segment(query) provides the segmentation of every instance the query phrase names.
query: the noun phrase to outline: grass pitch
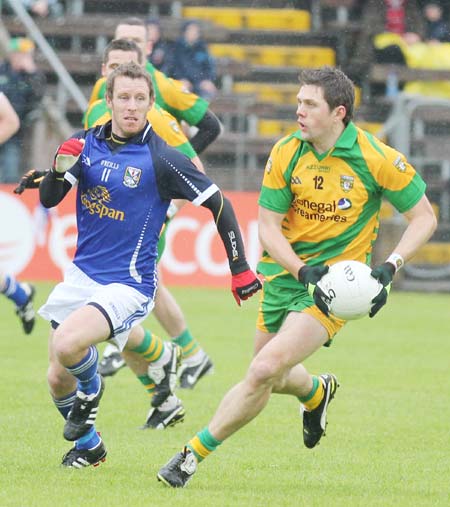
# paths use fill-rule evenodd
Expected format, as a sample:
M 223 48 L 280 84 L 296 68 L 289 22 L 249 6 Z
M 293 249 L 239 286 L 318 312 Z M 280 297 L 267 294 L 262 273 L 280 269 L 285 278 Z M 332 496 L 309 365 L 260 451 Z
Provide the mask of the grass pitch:
M 149 403 L 142 387 L 128 369 L 122 369 L 114 378 L 108 378 L 97 425 L 108 448 L 108 458 L 100 467 L 81 470 L 66 470 L 59 467 L 61 456 L 72 446 L 62 438 L 63 422 L 48 396 L 46 380 L 48 324 L 39 318 L 33 335 L 23 336 L 11 303 L 2 297 L 0 304 L 0 507 L 113 507 L 192 506 L 213 507 L 284 506 L 375 506 L 450 506 L 450 359 L 450 295 L 391 293 L 389 304 L 375 319 L 365 319 L 348 324 L 330 349 L 322 349 L 306 362 L 309 371 L 317 373 L 331 371 L 338 376 L 341 386 L 331 406 L 327 435 L 316 449 L 308 450 L 303 446 L 297 402 L 291 397 L 275 395 L 261 415 L 226 442 L 200 466 L 199 471 L 184 490 L 170 490 L 155 480 L 156 472 L 192 435 L 206 424 L 226 390 L 242 378 L 252 355 L 252 341 L 257 302 L 252 300 L 238 310 L 229 291 L 179 288 L 173 291 L 188 317 L 190 327 L 215 362 L 215 374 L 202 379 L 193 391 L 178 391 L 187 411 L 185 423 L 164 431 L 138 430 L 145 419 Z M 44 301 L 51 287 L 47 284 L 38 284 L 37 305 Z M 160 333 L 155 320 L 151 317 L 145 325 Z

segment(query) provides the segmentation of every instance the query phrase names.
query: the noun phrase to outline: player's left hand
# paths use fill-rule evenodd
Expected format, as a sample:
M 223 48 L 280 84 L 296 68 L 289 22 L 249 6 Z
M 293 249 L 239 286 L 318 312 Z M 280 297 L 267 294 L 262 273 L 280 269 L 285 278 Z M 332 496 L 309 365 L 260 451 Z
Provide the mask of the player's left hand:
M 238 305 L 241 306 L 241 301 L 246 300 L 252 296 L 262 288 L 262 284 L 258 278 L 253 272 L 253 271 L 249 269 L 240 273 L 232 275 L 232 292 L 235 299 Z
M 393 278 L 396 271 L 395 267 L 391 262 L 386 262 L 374 268 L 371 273 L 371 276 L 379 281 L 383 286 L 383 288 L 380 292 L 372 301 L 373 304 L 370 311 L 369 316 L 370 318 L 374 317 L 381 308 L 386 304 L 387 300 L 390 290 Z
M 298 272 L 298 281 L 304 285 L 308 292 L 313 298 L 316 305 L 322 313 L 329 317 L 329 308 L 327 302 L 328 297 L 317 284 L 320 280 L 329 270 L 329 266 L 325 265 L 313 266 L 304 265 Z
M 33 168 L 23 175 L 18 185 L 14 190 L 14 193 L 18 194 L 22 194 L 25 189 L 31 189 L 38 188 L 40 183 L 48 171 L 40 171 Z

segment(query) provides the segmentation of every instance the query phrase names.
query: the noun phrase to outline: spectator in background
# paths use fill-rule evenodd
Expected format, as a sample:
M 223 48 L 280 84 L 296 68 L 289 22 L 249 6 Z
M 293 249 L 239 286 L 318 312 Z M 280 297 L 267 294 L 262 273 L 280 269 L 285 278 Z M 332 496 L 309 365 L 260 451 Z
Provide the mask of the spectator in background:
M 354 46 L 355 50 L 352 60 L 352 66 L 355 72 L 360 75 L 365 75 L 373 62 L 382 63 L 405 64 L 403 52 L 395 41 L 399 37 L 407 44 L 412 44 L 423 39 L 425 32 L 425 22 L 423 14 L 417 0 L 372 0 L 361 2 L 361 25 L 364 27 Z M 392 43 L 385 44 L 382 48 L 374 47 L 374 39 L 378 34 L 392 34 Z
M 26 169 L 26 163 L 23 159 L 22 154 L 25 134 L 33 119 L 34 114 L 40 103 L 45 89 L 45 75 L 38 70 L 34 58 L 34 44 L 29 38 L 10 38 L 8 58 L 0 66 L 0 89 L 10 101 L 21 122 L 19 131 L 7 141 L 0 146 L 0 182 L 5 183 L 17 182 Z
M 21 2 L 29 14 L 33 17 L 39 18 L 56 17 L 62 16 L 64 12 L 63 6 L 59 0 L 21 0 Z M 14 14 L 14 10 L 10 7 L 8 2 L 0 2 L 2 13 L 8 15 Z
M 149 48 L 148 60 L 152 63 L 155 68 L 167 74 L 170 70 L 172 66 L 172 62 L 173 44 L 167 41 L 163 40 L 162 35 L 161 26 L 159 20 L 155 18 L 151 18 L 147 20 L 147 33 Z
M 13 302 L 16 307 L 16 313 L 21 321 L 25 333 L 28 334 L 32 331 L 35 321 L 35 314 L 33 306 L 34 287 L 27 283 L 21 283 L 12 275 L 6 273 L 0 268 L 0 293 Z M 6 96 L 0 92 L 0 144 L 3 144 L 17 132 L 20 126 L 20 120 L 12 105 Z
M 62 5 L 60 4 L 58 0 L 21 0 L 24 6 L 31 15 L 34 16 L 43 18 L 51 16 L 56 17 L 62 15 L 63 11 Z
M 431 2 L 426 4 L 425 5 L 423 10 L 425 21 L 425 40 L 432 43 L 449 42 L 450 40 L 450 33 L 449 26 L 443 15 L 443 7 L 436 2 Z
M 210 101 L 217 95 L 217 89 L 213 81 L 216 79 L 215 66 L 213 59 L 209 53 L 206 42 L 202 39 L 200 26 L 197 21 L 191 20 L 186 23 L 183 27 L 181 36 L 175 43 L 173 53 L 173 64 L 169 74 L 176 79 L 183 81 L 188 89 L 198 95 Z

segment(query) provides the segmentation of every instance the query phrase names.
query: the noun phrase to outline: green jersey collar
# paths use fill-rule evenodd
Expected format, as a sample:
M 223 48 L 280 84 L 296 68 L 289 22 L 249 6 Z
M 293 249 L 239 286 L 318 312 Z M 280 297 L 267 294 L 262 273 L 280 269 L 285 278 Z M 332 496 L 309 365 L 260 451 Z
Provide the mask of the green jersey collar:
M 319 155 L 313 147 L 309 142 L 302 139 L 301 133 L 298 129 L 293 135 L 304 143 L 304 147 L 307 148 L 314 153 L 318 160 L 321 160 L 332 153 L 338 155 L 339 153 L 346 152 L 352 149 L 357 139 L 357 135 L 358 135 L 356 126 L 353 122 L 349 122 L 349 123 L 340 136 L 337 141 L 335 145 L 331 149 L 324 153 Z

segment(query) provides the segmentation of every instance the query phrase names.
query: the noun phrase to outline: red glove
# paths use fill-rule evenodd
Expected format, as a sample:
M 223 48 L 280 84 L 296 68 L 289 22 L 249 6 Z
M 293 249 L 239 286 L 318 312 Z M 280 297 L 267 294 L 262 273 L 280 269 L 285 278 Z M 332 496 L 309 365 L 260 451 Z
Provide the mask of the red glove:
M 83 150 L 85 141 L 84 139 L 71 138 L 60 145 L 56 153 L 53 168 L 56 172 L 60 173 L 64 173 L 73 166 L 77 162 L 80 155 Z
M 235 299 L 238 305 L 241 306 L 241 301 L 246 300 L 252 296 L 262 288 L 262 284 L 255 274 L 249 269 L 245 271 L 238 274 L 232 275 L 232 292 Z

